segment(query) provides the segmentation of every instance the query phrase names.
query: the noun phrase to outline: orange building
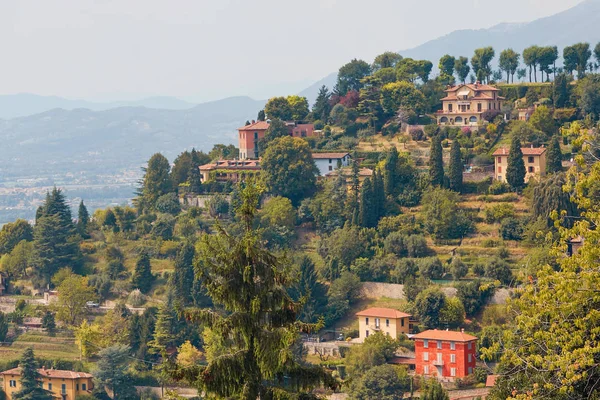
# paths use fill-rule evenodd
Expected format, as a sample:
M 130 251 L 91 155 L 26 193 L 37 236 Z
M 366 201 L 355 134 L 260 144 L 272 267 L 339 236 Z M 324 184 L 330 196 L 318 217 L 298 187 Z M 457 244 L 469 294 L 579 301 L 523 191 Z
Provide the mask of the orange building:
M 413 328 L 410 322 L 411 315 L 394 309 L 384 308 L 370 308 L 357 313 L 359 325 L 359 335 L 360 339 L 364 340 L 371 334 L 379 331 L 395 339 L 399 338 L 402 334 L 409 334 Z
M 469 375 L 473 374 L 476 364 L 476 349 L 477 337 L 467 334 L 463 330 L 459 331 L 428 330 L 415 335 L 411 337 L 415 342 L 415 370 L 416 374 L 427 376 L 434 376 L 440 379 L 451 378 L 463 378 Z
M 269 121 L 253 121 L 250 124 L 240 128 L 238 128 L 239 142 L 239 156 L 241 160 L 250 159 L 256 159 L 260 157 L 259 142 L 264 137 L 265 133 L 269 126 Z M 301 138 L 317 136 L 313 124 L 305 124 L 293 122 L 286 122 L 289 136 Z
M 455 86 L 449 86 L 447 90 L 447 96 L 441 99 L 443 105 L 441 110 L 437 111 L 437 121 L 439 125 L 466 126 L 474 127 L 478 125 L 482 118 L 484 112 L 490 110 L 496 110 L 500 112 L 503 102 L 505 98 L 498 95 L 498 89 L 492 86 L 479 83 L 473 84 L 463 84 Z
M 49 369 L 38 369 L 42 382 L 42 388 L 47 390 L 53 393 L 53 397 L 63 400 L 73 400 L 79 395 L 91 395 L 93 387 L 93 376 L 89 373 Z M 21 390 L 21 385 L 20 381 L 21 375 L 21 368 L 15 368 L 0 373 L 3 377 L 4 385 L 3 385 L 7 400 L 11 400 L 14 393 Z
M 229 181 L 235 183 L 243 180 L 247 176 L 258 173 L 261 169 L 260 164 L 260 160 L 220 160 L 200 166 L 201 179 L 203 183 L 210 181 L 224 182 Z

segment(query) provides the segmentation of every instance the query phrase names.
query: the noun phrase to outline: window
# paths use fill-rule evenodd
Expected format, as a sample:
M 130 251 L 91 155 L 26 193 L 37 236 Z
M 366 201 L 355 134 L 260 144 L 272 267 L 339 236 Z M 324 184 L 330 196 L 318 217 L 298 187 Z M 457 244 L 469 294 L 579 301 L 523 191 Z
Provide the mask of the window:
M 468 369 L 468 373 L 470 376 L 473 372 L 473 369 L 474 368 L 470 367 Z
M 502 176 L 500 175 L 498 175 L 497 180 L 502 181 Z
M 534 168 L 533 166 L 529 166 L 528 168 L 528 172 L 530 173 L 534 173 Z
M 452 363 L 456 363 L 456 356 L 455 354 L 451 354 L 450 357 L 450 362 Z
M 79 391 L 79 385 L 77 382 L 76 387 L 76 391 Z
M 366 317 L 365 320 L 367 326 L 369 323 L 369 317 Z
M 254 140 L 257 140 L 258 138 L 258 132 L 254 132 Z
M 380 327 L 380 320 L 381 319 L 377 318 L 375 320 L 375 327 L 378 328 Z
M 499 164 L 502 163 L 502 157 L 498 157 L 498 161 L 497 161 Z
M 468 354 L 468 362 L 471 363 L 472 361 L 472 354 Z
M 533 163 L 534 161 L 534 157 L 530 157 L 532 156 L 528 157 L 528 163 Z
M 500 165 L 498 168 L 498 173 L 501 173 L 502 172 L 502 168 Z
M 428 340 L 426 339 L 424 339 L 423 343 L 423 347 L 426 348 L 428 348 Z
M 428 352 L 424 352 L 423 355 L 423 361 L 429 361 L 429 354 Z
M 333 163 L 332 162 L 332 159 L 329 159 L 329 164 Z
M 454 105 L 450 104 L 448 106 L 448 111 L 451 112 L 453 111 L 453 106 Z
M 437 344 L 437 349 L 442 349 L 442 341 L 439 341 L 438 339 Z
M 87 384 L 83 383 L 85 384 L 82 384 L 82 390 L 85 391 L 87 390 Z
M 333 168 L 330 164 L 330 166 L 328 166 L 328 170 L 331 171 L 333 170 Z
M 48 383 L 48 390 L 51 391 L 52 389 L 52 383 Z
M 9 386 L 12 387 L 16 387 L 16 381 L 14 380 L 10 380 L 9 382 Z
M 450 342 L 450 348 L 451 350 L 455 350 L 455 342 Z
M 429 374 L 429 368 L 428 366 L 424 366 L 424 374 L 427 375 Z
M 389 327 L 390 326 L 389 319 L 386 319 L 386 327 Z
M 482 111 L 482 105 L 483 104 L 479 103 L 477 105 L 477 111 L 480 112 Z
M 66 384 L 62 384 L 61 387 L 61 392 L 62 394 L 66 394 Z
M 468 349 L 470 349 L 472 348 L 472 342 L 468 342 L 468 347 L 467 345 Z
M 456 375 L 456 368 L 451 368 L 451 377 L 455 377 Z
M 366 335 L 364 336 L 369 337 L 369 330 L 366 330 Z
M 403 317 L 401 320 L 401 326 L 404 327 L 405 325 L 405 320 Z

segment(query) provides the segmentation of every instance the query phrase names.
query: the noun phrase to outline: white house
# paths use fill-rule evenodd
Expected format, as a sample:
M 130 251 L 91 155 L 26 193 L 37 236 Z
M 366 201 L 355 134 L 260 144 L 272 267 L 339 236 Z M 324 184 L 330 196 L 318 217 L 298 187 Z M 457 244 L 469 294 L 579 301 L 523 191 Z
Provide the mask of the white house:
M 349 165 L 350 159 L 350 154 L 346 152 L 347 153 L 312 153 L 313 158 L 321 176 L 324 176 L 328 173 L 337 169 L 339 164 L 343 167 Z

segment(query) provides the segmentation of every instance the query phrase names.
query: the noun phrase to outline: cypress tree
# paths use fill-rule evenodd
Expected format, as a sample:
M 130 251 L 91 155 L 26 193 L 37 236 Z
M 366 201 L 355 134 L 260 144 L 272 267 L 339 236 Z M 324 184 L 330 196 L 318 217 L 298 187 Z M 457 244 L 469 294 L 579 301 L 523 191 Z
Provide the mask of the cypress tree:
M 302 306 L 288 295 L 290 278 L 283 260 L 265 249 L 259 236 L 253 228 L 261 191 L 250 181 L 242 191 L 242 204 L 237 213 L 244 224 L 240 237 L 234 236 L 219 228 L 216 235 L 205 235 L 198 247 L 199 254 L 196 272 L 214 303 L 223 309 L 223 313 L 207 309 L 186 310 L 186 317 L 189 321 L 207 326 L 217 337 L 227 337 L 230 342 L 221 355 L 205 364 L 193 367 L 175 366 L 171 370 L 173 376 L 180 379 L 184 378 L 212 398 L 228 398 L 246 400 L 285 398 L 310 398 L 310 393 L 314 386 L 324 382 L 331 383 L 329 375 L 319 366 L 300 363 L 294 358 L 292 348 L 299 338 L 297 330 L 312 331 L 318 326 L 298 323 L 297 318 Z
M 172 191 L 173 189 L 170 174 L 171 167 L 166 157 L 159 153 L 156 153 L 149 159 L 147 167 L 143 168 L 144 174 L 141 187 L 137 193 L 138 196 L 135 200 L 136 204 L 141 211 L 154 209 L 156 201 L 159 197 Z
M 449 175 L 449 179 L 450 189 L 459 193 L 462 191 L 463 179 L 463 166 L 460 147 L 458 140 L 454 140 L 452 144 L 450 154 Z
M 383 177 L 380 171 L 376 169 L 374 176 L 374 192 L 375 210 L 376 210 L 375 214 L 377 223 L 385 214 L 386 212 L 385 208 L 386 200 Z
M 52 393 L 42 388 L 42 378 L 37 369 L 37 365 L 32 348 L 27 348 L 24 352 L 20 360 L 19 365 L 21 372 L 20 380 L 21 388 L 19 391 L 12 394 L 12 399 L 35 400 L 52 400 L 53 398 Z
M 555 135 L 552 139 L 548 148 L 547 152 L 547 156 L 546 173 L 553 173 L 562 171 L 562 154 L 559 141 L 558 136 Z
M 151 271 L 151 264 L 149 255 L 143 250 L 138 257 L 135 268 L 134 273 L 132 277 L 132 284 L 133 288 L 140 289 L 143 293 L 147 293 L 150 289 L 154 281 L 155 277 Z
M 387 155 L 384 167 L 384 176 L 385 196 L 393 196 L 396 192 L 396 182 L 398 171 L 397 172 L 398 165 L 399 155 L 397 150 L 395 146 L 390 149 Z
M 192 294 L 194 279 L 193 261 L 195 254 L 194 246 L 189 242 L 184 244 L 179 250 L 176 257 L 174 265 L 174 271 L 172 277 L 172 284 L 175 290 L 175 292 L 179 300 L 185 305 L 191 304 L 193 301 Z
M 258 113 L 257 120 L 260 121 L 265 121 L 265 112 L 264 110 L 260 110 Z
M 506 173 L 506 179 L 509 185 L 516 191 L 520 191 L 525 185 L 525 178 L 526 172 L 520 140 L 517 136 L 514 136 L 511 142 L 511 145 L 508 157 L 508 163 Z
M 199 170 L 199 166 L 194 162 L 192 161 L 188 177 L 189 188 L 189 192 L 193 194 L 200 194 L 202 189 L 201 188 L 202 184 L 201 179 L 201 175 Z
M 361 191 L 360 203 L 359 208 L 359 222 L 360 226 L 365 227 L 374 227 L 376 224 L 376 218 L 375 209 L 376 205 L 375 202 L 373 185 L 370 178 L 368 176 L 363 183 Z
M 432 139 L 430 152 L 429 167 L 429 174 L 432 186 L 443 186 L 444 182 L 443 154 L 443 153 L 440 135 L 435 135 Z
M 359 170 L 359 166 L 358 161 L 354 158 L 352 163 L 351 186 L 351 194 L 349 197 L 349 201 L 348 214 L 351 221 L 352 225 L 359 225 L 359 212 L 360 214 L 359 205 L 360 187 Z
M 79 233 L 83 238 L 87 237 L 87 228 L 89 221 L 89 213 L 82 199 L 79 206 L 78 213 L 77 229 Z

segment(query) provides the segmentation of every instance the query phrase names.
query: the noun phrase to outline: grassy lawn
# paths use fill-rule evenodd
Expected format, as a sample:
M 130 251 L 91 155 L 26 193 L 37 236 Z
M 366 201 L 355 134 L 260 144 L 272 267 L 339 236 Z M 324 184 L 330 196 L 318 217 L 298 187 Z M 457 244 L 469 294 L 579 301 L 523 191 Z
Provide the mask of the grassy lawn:
M 53 337 L 41 332 L 28 332 L 22 334 L 13 342 L 8 346 L 4 346 L 0 347 L 0 357 L 5 360 L 14 359 L 18 359 L 22 354 L 24 350 L 30 347 L 34 350 L 36 357 L 50 359 L 78 360 L 80 355 L 79 350 L 75 343 L 75 338 L 59 334 Z

